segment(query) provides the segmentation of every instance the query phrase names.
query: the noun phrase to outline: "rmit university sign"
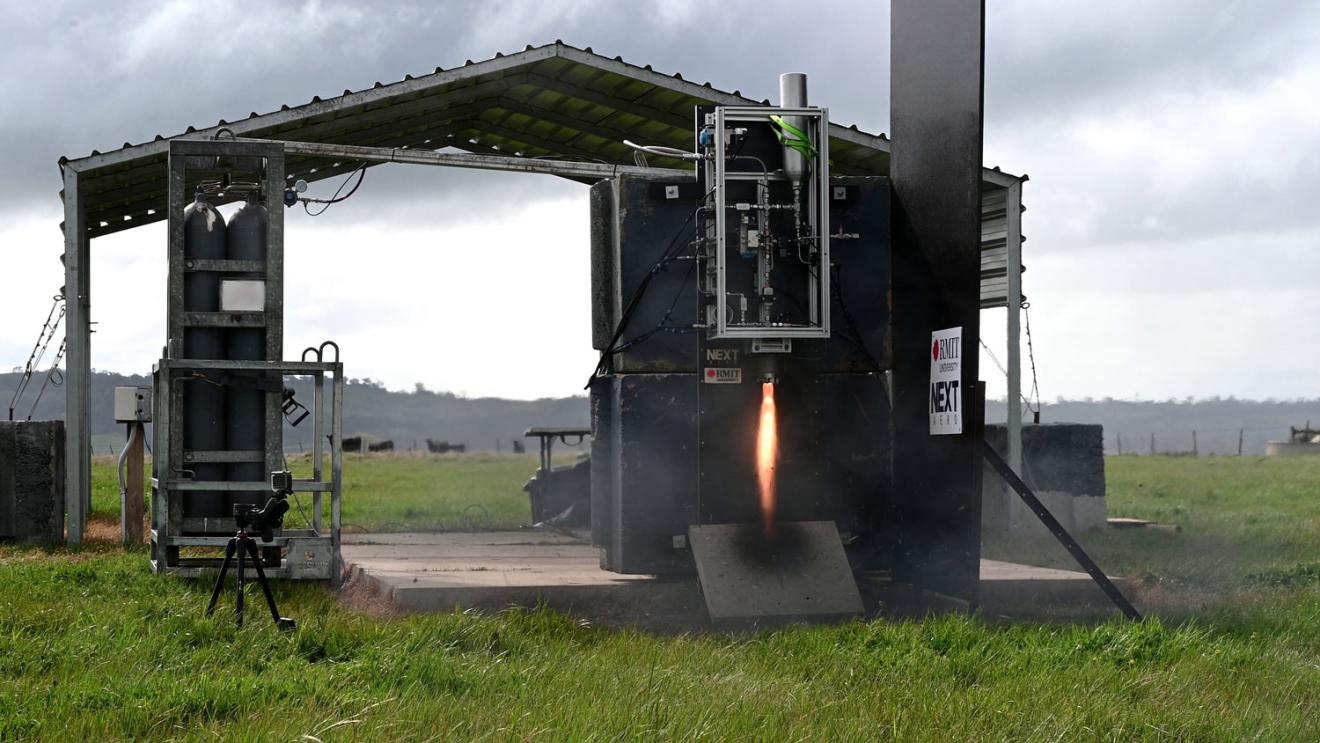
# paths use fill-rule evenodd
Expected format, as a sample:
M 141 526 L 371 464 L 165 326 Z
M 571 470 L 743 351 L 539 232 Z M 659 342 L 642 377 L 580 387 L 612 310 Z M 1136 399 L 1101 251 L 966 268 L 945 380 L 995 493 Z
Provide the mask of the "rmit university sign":
M 929 396 L 929 431 L 931 435 L 961 434 L 963 430 L 961 375 L 962 349 L 962 327 L 956 327 L 932 332 Z

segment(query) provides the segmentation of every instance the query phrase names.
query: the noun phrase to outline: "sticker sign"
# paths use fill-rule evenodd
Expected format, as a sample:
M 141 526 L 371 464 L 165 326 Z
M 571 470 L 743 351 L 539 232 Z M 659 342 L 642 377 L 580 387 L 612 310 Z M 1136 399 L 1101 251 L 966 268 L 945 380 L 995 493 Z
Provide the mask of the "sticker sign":
M 929 397 L 928 409 L 931 435 L 961 434 L 963 430 L 963 405 L 961 368 L 963 348 L 961 327 L 933 331 L 932 336 Z
M 707 367 L 704 371 L 703 382 L 711 384 L 740 384 L 742 381 L 742 369 L 739 367 Z

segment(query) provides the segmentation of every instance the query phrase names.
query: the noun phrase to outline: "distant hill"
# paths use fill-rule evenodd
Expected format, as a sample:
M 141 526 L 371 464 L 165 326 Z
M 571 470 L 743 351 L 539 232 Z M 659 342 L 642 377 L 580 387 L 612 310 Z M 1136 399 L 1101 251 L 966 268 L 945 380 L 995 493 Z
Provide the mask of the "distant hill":
M 374 439 L 394 439 L 398 448 L 424 447 L 426 438 L 466 444 L 470 450 L 483 451 L 511 450 L 513 439 L 522 439 L 523 432 L 531 426 L 586 426 L 589 422 L 589 406 L 585 396 L 534 400 L 513 400 L 498 398 L 465 398 L 452 394 L 421 389 L 410 392 L 390 391 L 370 380 L 351 380 L 345 385 L 344 426 L 346 436 L 361 434 Z M 98 443 L 96 451 L 107 454 L 108 439 L 98 435 L 123 436 L 113 419 L 113 388 L 119 386 L 150 386 L 150 378 L 93 371 L 91 385 L 91 430 Z M 63 418 L 65 408 L 63 388 L 48 388 L 36 409 L 33 419 Z M 311 445 L 310 420 L 293 430 L 286 429 L 286 448 Z M 0 403 L 6 411 L 21 374 L 0 374 Z M 25 418 L 43 378 L 33 377 L 15 418 Z M 311 382 L 299 382 L 294 385 L 299 400 L 311 407 L 313 396 Z M 535 450 L 535 442 L 528 442 L 530 452 Z
M 1157 452 L 1191 451 L 1194 430 L 1199 453 L 1236 454 L 1240 429 L 1246 454 L 1263 454 L 1266 441 L 1287 438 L 1289 425 L 1320 424 L 1320 400 L 1262 401 L 1217 398 L 1186 401 L 1062 400 L 1042 405 L 1042 421 L 1096 423 L 1104 426 L 1107 452 L 1117 453 L 1120 436 L 1124 452 L 1148 453 L 1153 433 Z M 513 440 L 531 426 L 588 426 L 590 410 L 585 396 L 524 401 L 498 398 L 464 398 L 453 394 L 419 389 L 411 392 L 391 391 L 370 380 L 349 380 L 345 395 L 344 426 L 347 435 L 362 434 L 377 439 L 393 439 L 399 448 L 423 447 L 426 438 L 467 444 L 474 451 L 508 450 Z M 113 422 L 112 397 L 114 386 L 151 384 L 147 377 L 94 372 L 92 376 L 91 425 L 99 453 L 122 433 Z M 64 413 L 63 388 L 48 388 L 35 412 L 34 419 L 61 418 Z M 0 405 L 6 408 L 21 375 L 0 373 Z M 309 423 L 287 433 L 286 446 L 291 449 L 310 444 Z M 15 417 L 25 418 L 43 378 L 34 378 Z M 1005 420 L 1005 402 L 989 401 L 986 419 L 992 422 Z M 309 382 L 294 385 L 300 399 L 310 406 L 312 396 Z
M 1212 398 L 1203 400 L 1165 401 L 1129 401 L 1110 399 L 1073 401 L 1064 400 L 1042 404 L 1042 422 L 1098 423 L 1104 425 L 1106 453 L 1118 453 L 1120 440 L 1123 453 L 1149 454 L 1153 434 L 1155 451 L 1159 453 L 1186 452 L 1193 450 L 1193 430 L 1199 454 L 1236 454 L 1241 433 L 1244 454 L 1264 454 L 1266 441 L 1287 439 L 1290 426 L 1302 427 L 1308 421 L 1320 426 L 1320 400 L 1257 401 L 1232 398 Z M 1005 401 L 989 401 L 986 413 L 988 422 L 1005 421 L 1006 407 Z

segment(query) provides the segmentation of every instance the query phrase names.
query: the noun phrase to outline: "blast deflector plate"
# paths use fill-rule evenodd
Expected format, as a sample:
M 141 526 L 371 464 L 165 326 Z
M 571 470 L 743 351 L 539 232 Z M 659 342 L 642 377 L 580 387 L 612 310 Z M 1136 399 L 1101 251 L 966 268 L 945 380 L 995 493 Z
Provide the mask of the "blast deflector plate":
M 692 525 L 689 529 L 689 539 L 710 618 L 716 622 L 776 623 L 800 620 L 845 619 L 863 614 L 863 604 L 834 521 L 780 523 L 769 537 L 759 524 Z

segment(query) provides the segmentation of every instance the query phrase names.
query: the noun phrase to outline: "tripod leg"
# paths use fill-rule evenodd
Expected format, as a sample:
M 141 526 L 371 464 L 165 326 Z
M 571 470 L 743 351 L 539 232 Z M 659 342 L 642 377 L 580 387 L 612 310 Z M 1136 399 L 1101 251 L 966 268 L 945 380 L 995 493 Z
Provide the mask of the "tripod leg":
M 257 549 L 254 543 L 249 542 L 248 546 L 252 553 L 252 557 L 256 572 L 273 620 L 278 628 L 282 630 L 292 629 L 292 620 L 286 620 L 280 616 L 276 603 L 261 561 L 257 555 Z
M 225 578 L 235 554 L 236 548 L 236 540 L 231 538 L 227 544 L 225 555 L 220 571 L 215 582 L 209 604 L 205 614 L 208 618 L 213 612 L 222 589 Z
M 244 615 L 245 551 L 245 544 L 250 541 L 247 537 L 243 537 L 238 540 L 237 561 L 236 588 L 236 624 L 240 629 L 243 625 Z

